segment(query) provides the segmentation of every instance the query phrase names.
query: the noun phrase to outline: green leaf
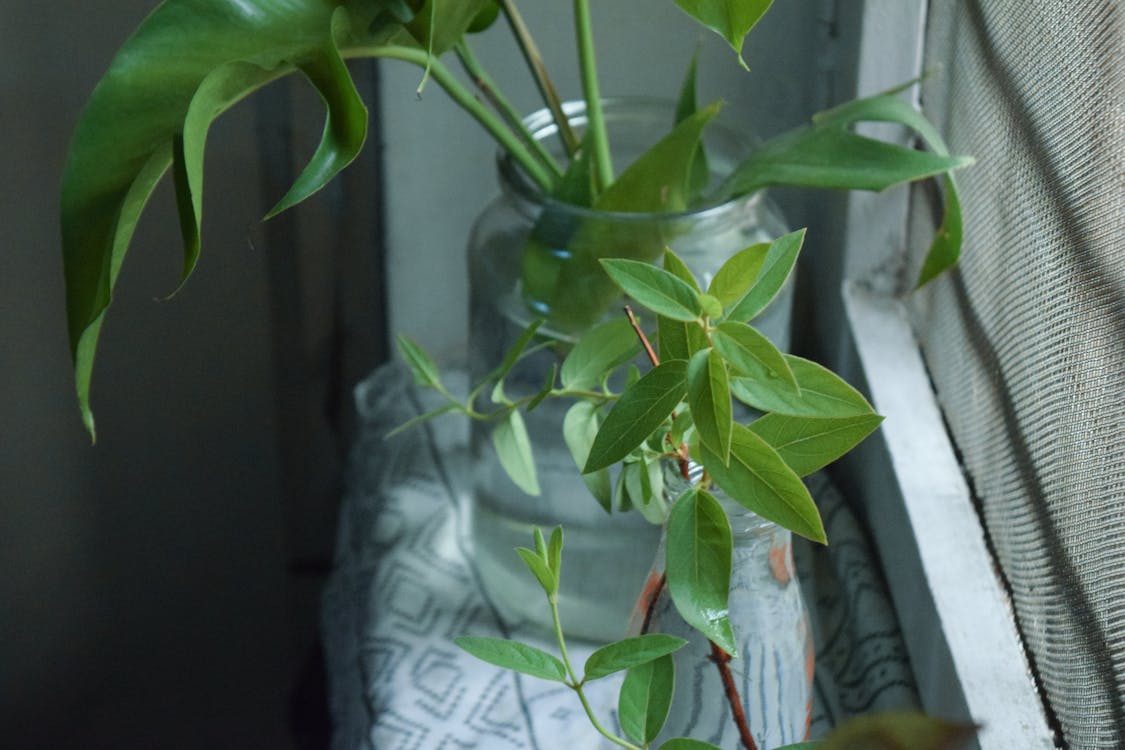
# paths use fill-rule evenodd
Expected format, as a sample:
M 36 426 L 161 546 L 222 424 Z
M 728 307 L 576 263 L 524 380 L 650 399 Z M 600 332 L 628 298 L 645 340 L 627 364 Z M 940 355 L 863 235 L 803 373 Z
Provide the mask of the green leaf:
M 586 146 L 585 139 L 556 185 L 552 193 L 552 197 L 561 202 L 572 206 L 591 207 L 593 203 L 595 195 L 591 157 L 591 149 Z
M 891 712 L 880 714 L 855 717 L 831 732 L 817 747 L 821 750 L 853 750 L 857 748 L 908 748 L 912 750 L 952 750 L 967 747 L 978 729 L 974 725 L 955 723 L 914 712 Z
M 689 285 L 672 274 L 648 263 L 623 259 L 602 259 L 601 264 L 608 274 L 623 291 L 638 302 L 659 315 L 682 321 L 693 321 L 699 318 L 702 311 L 697 294 Z
M 566 682 L 566 669 L 562 662 L 556 657 L 535 647 L 520 643 L 503 639 L 483 637 L 461 636 L 454 639 L 456 645 L 473 656 L 488 663 L 535 677 L 558 682 Z
M 645 503 L 637 509 L 645 519 L 651 523 L 658 525 L 663 525 L 667 512 L 667 505 L 664 499 L 663 457 L 659 456 L 646 456 L 641 466 L 641 479 L 642 491 Z
M 690 410 L 684 410 L 676 414 L 673 420 L 672 426 L 669 435 L 672 445 L 677 446 L 682 443 L 687 433 L 694 425 L 692 414 Z
M 721 103 L 715 103 L 698 111 L 675 126 L 670 132 L 636 160 L 605 190 L 595 203 L 595 208 L 602 211 L 629 212 L 673 212 L 687 209 L 692 166 L 705 128 L 721 109 Z
M 688 738 L 674 738 L 661 745 L 660 750 L 722 750 L 722 749 L 707 742 Z
M 536 299 L 548 300 L 552 324 L 558 330 L 577 333 L 599 321 L 620 296 L 619 290 L 598 262 L 602 257 L 626 258 L 641 261 L 656 261 L 665 248 L 667 240 L 665 225 L 660 222 L 621 222 L 618 217 L 599 217 L 591 213 L 578 223 L 565 248 L 571 252 L 565 264 L 552 257 L 551 243 L 545 243 L 533 252 L 534 258 L 524 262 L 524 288 Z M 704 127 L 718 111 L 719 105 L 712 105 L 680 123 L 667 135 L 632 163 L 596 200 L 594 208 L 603 213 L 664 213 L 688 209 L 688 186 L 690 166 Z M 557 215 L 547 211 L 543 222 L 557 221 Z
M 641 465 L 635 461 L 626 461 L 621 468 L 618 479 L 617 488 L 617 501 L 616 509 L 621 512 L 626 512 L 642 505 L 642 499 L 643 492 L 640 479 Z
M 438 57 L 453 48 L 466 32 L 479 22 L 483 22 L 487 17 L 489 6 L 496 0 L 426 0 L 406 28 L 413 42 L 423 49 L 428 49 L 434 57 Z
M 676 4 L 700 23 L 723 37 L 738 56 L 742 66 L 747 67 L 741 53 L 744 39 L 770 7 L 773 0 L 676 0 Z
M 621 510 L 635 509 L 649 522 L 658 525 L 663 524 L 667 509 L 661 494 L 663 486 L 663 478 L 657 457 L 647 457 L 641 460 L 627 460 L 621 471 L 621 488 L 629 502 L 627 507 L 623 502 Z
M 593 443 L 598 433 L 599 419 L 596 405 L 587 401 L 578 401 L 568 409 L 563 421 L 563 436 L 569 450 L 579 469 L 585 466 Z M 610 513 L 612 509 L 612 488 L 610 475 L 607 467 L 591 472 L 582 474 L 583 480 L 590 492 L 604 509 Z
M 791 355 L 783 355 L 798 384 L 798 389 L 791 388 L 783 380 L 753 380 L 734 377 L 731 382 L 731 393 L 741 401 L 760 410 L 797 416 L 838 417 L 875 414 L 874 410 L 864 397 L 844 380 L 819 364 Z
M 698 48 L 693 54 L 681 86 L 680 94 L 677 101 L 675 120 L 677 124 L 686 120 L 697 112 L 697 70 Z M 692 203 L 695 199 L 707 186 L 710 179 L 710 171 L 703 142 L 698 145 L 689 170 L 687 185 L 688 202 Z
M 298 66 L 317 90 L 325 104 L 328 112 L 321 140 L 309 162 L 288 191 L 264 218 L 270 218 L 301 202 L 324 187 L 335 175 L 352 161 L 362 148 L 367 133 L 367 111 L 339 51 L 334 47 Z M 347 23 L 344 12 L 341 8 L 333 17 L 334 25 Z M 185 125 L 185 144 L 188 136 L 187 128 L 192 126 L 195 113 L 190 110 Z M 200 173 L 202 166 L 202 143 L 199 147 Z
M 817 741 L 812 741 L 810 742 L 804 742 L 786 745 L 777 749 L 779 750 L 815 750 L 821 747 L 821 742 Z
M 948 147 L 938 131 L 919 110 L 896 95 L 897 90 L 876 96 L 847 103 L 818 116 L 822 119 L 829 118 L 846 121 L 858 117 L 866 120 L 899 123 L 910 128 L 920 136 L 929 149 L 939 156 L 949 156 Z M 963 236 L 963 226 L 960 202 L 954 174 L 951 170 L 944 175 L 945 189 L 945 205 L 942 223 L 936 232 L 923 263 L 916 286 L 920 287 L 956 263 L 959 258 Z
M 801 476 L 807 476 L 843 456 L 875 430 L 883 420 L 882 416 L 876 414 L 826 418 L 794 416 L 774 413 L 763 416 L 749 425 L 749 429 L 768 443 L 794 472 Z
M 541 529 L 538 527 L 533 528 L 533 537 L 535 548 L 535 554 L 536 554 L 545 561 L 547 557 L 547 545 Z
M 584 679 L 588 681 L 595 680 L 623 670 L 631 669 L 677 651 L 687 643 L 684 639 L 662 634 L 647 634 L 618 641 L 598 649 L 587 659 L 584 669 Z
M 504 405 L 512 405 L 513 402 L 508 398 L 504 390 L 504 380 L 498 380 L 494 385 L 490 395 L 490 400 L 493 404 Z
M 687 284 L 696 292 L 700 292 L 701 290 L 691 270 L 681 258 L 669 248 L 665 250 L 663 257 L 663 269 Z
M 672 360 L 660 363 L 620 396 L 598 431 L 583 470 L 584 474 L 609 466 L 622 459 L 643 442 L 663 423 L 686 393 L 687 361 Z
M 748 247 L 730 257 L 716 273 L 707 292 L 717 298 L 724 307 L 729 307 L 746 295 L 756 279 L 764 262 L 772 243 L 762 242 Z
M 943 220 L 936 233 L 926 254 L 916 284 L 916 288 L 921 287 L 943 272 L 956 264 L 960 257 L 963 238 L 963 225 L 962 212 L 957 185 L 953 173 L 945 175 L 945 203 Z
M 672 702 L 674 687 L 674 664 L 671 655 L 666 655 L 628 670 L 620 691 L 618 707 L 619 721 L 625 734 L 638 743 L 647 744 L 658 735 L 666 719 Z
M 531 444 L 524 421 L 519 411 L 512 409 L 505 419 L 497 422 L 492 431 L 492 441 L 502 467 L 517 486 L 529 495 L 537 496 L 540 492 Z
M 556 377 L 559 368 L 557 363 L 553 363 L 539 390 L 533 398 L 526 405 L 525 412 L 529 413 L 542 403 L 553 391 Z
M 552 571 L 550 570 L 546 561 L 534 551 L 523 547 L 519 547 L 515 550 L 523 560 L 525 564 L 535 577 L 546 594 L 550 596 L 558 592 L 558 582 Z
M 626 478 L 625 485 L 634 508 L 641 508 L 649 504 L 653 498 L 646 491 L 644 477 L 646 473 L 644 464 L 640 461 L 629 461 L 623 469 Z
M 720 354 L 712 348 L 695 353 L 689 363 L 687 373 L 688 382 L 687 401 L 691 410 L 693 422 L 703 443 L 725 461 L 729 453 L 732 427 L 732 406 L 726 367 Z
M 680 359 L 689 360 L 692 355 L 708 346 L 706 332 L 699 322 L 686 322 L 674 320 L 658 315 L 657 322 L 657 341 L 659 353 L 661 360 Z
M 709 318 L 713 320 L 721 318 L 723 313 L 723 307 L 720 301 L 715 297 L 709 294 L 702 293 L 698 295 L 699 304 L 704 314 Z
M 799 387 L 790 366 L 784 356 L 769 339 L 747 324 L 743 323 L 725 322 L 716 327 L 712 334 L 712 341 L 715 348 L 739 374 L 760 380 L 779 379 L 791 389 L 799 392 Z
M 751 320 L 763 311 L 778 294 L 794 269 L 805 235 L 805 230 L 801 229 L 774 240 L 771 244 L 757 276 L 748 291 L 737 301 L 728 305 L 726 316 L 728 320 L 743 322 Z
M 167 0 L 155 8 L 120 49 L 88 101 L 72 137 L 63 176 L 60 206 L 69 331 L 79 405 L 87 428 L 93 436 L 94 422 L 88 399 L 97 338 L 137 222 L 157 183 L 172 164 L 184 244 L 184 272 L 189 274 L 199 254 L 203 150 L 209 123 L 224 111 L 270 81 L 301 69 L 328 105 L 324 136 L 309 162 L 274 213 L 319 189 L 358 152 L 366 131 L 366 113 L 342 60 L 357 55 L 377 56 L 402 52 L 418 63 L 422 46 L 394 15 L 394 3 L 313 0 Z M 465 29 L 455 25 L 463 12 L 474 16 L 491 0 L 440 0 L 450 6 L 442 20 L 441 38 L 459 36 Z
M 628 388 L 635 384 L 640 379 L 641 375 L 640 371 L 636 364 L 637 363 L 630 363 L 626 369 L 624 384 L 623 388 Z
M 725 464 L 705 444 L 700 447 L 702 462 L 716 484 L 734 500 L 760 516 L 814 541 L 826 543 L 826 537 L 818 509 L 800 477 L 790 468 L 776 451 L 760 437 L 742 425 L 734 424 L 729 464 Z
M 618 316 L 595 327 L 583 335 L 564 360 L 561 371 L 563 388 L 579 390 L 597 387 L 611 371 L 632 359 L 641 352 L 641 345 L 627 318 Z
M 815 115 L 811 124 L 784 133 L 764 143 L 734 170 L 719 192 L 725 195 L 743 195 L 774 185 L 845 189 L 883 190 L 897 184 L 933 176 L 973 164 L 973 158 L 923 152 L 856 134 L 851 129 L 856 123 L 869 120 L 888 121 L 894 113 L 884 100 L 896 98 L 890 93 L 867 97 Z M 911 118 L 907 125 L 916 126 L 918 120 Z
M 557 579 L 561 572 L 561 555 L 563 547 L 563 527 L 559 524 L 552 532 L 548 545 L 547 558 L 548 564 Z
M 440 380 L 438 370 L 434 362 L 419 345 L 405 335 L 399 334 L 396 338 L 397 347 L 409 366 L 418 385 L 428 387 L 440 387 Z
M 502 379 L 508 374 L 518 361 L 530 342 L 534 339 L 543 321 L 539 319 L 529 324 L 506 353 L 500 365 L 488 375 L 486 379 Z
M 677 610 L 686 622 L 734 657 L 738 654 L 728 615 L 728 600 L 731 574 L 732 534 L 726 514 L 715 498 L 705 491 L 692 489 L 682 494 L 673 504 L 669 518 L 667 531 L 666 572 L 669 591 Z
M 483 9 L 479 11 L 477 15 L 467 29 L 467 33 L 479 33 L 488 29 L 495 21 L 499 14 L 500 8 L 499 3 L 494 0 L 490 0 Z
M 681 359 L 688 360 L 694 352 L 707 346 L 706 335 L 702 326 L 697 321 L 685 322 L 657 315 L 657 345 L 661 360 Z M 685 263 L 671 249 L 665 249 L 663 261 L 664 269 L 686 283 L 696 292 L 701 291 L 695 277 Z

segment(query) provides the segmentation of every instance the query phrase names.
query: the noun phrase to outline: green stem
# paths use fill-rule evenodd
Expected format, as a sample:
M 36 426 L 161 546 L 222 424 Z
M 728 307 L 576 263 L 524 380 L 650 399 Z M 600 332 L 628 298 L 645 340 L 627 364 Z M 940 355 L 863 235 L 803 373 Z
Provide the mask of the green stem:
M 579 59 L 587 116 L 587 147 L 591 149 L 592 160 L 599 190 L 603 190 L 613 182 L 614 176 L 597 76 L 592 24 L 590 16 L 589 0 L 574 0 L 574 10 Z
M 499 0 L 499 3 L 544 102 L 551 113 L 568 156 L 573 158 L 580 144 L 562 108 L 561 100 L 548 74 L 537 46 L 529 30 L 515 5 L 514 0 Z
M 542 164 L 557 177 L 563 176 L 563 170 L 545 147 L 526 127 L 519 113 L 498 87 L 473 53 L 466 40 L 462 39 L 454 48 L 463 67 L 478 89 L 505 121 L 510 128 L 515 131 L 538 158 Z
M 474 96 L 439 59 L 433 58 L 424 50 L 394 46 L 360 48 L 349 50 L 347 56 L 364 56 L 402 60 L 424 68 L 429 64 L 431 75 L 453 100 L 472 117 L 516 160 L 531 179 L 545 192 L 551 192 L 554 182 L 552 175 L 532 154 L 517 136 L 505 125 L 503 121 Z
M 582 684 L 575 673 L 569 658 L 560 619 L 557 598 L 557 594 L 548 596 L 556 638 L 559 646 L 560 654 L 570 680 L 570 686 L 577 694 L 591 724 L 600 734 L 618 746 L 632 750 L 641 750 L 643 749 L 614 735 L 603 727 L 594 713 L 582 688 Z

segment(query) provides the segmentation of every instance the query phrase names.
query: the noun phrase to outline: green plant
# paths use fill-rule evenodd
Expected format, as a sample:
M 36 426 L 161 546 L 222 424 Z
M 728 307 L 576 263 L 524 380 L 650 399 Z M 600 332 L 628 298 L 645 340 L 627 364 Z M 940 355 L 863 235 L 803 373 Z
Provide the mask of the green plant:
M 95 434 L 89 396 L 96 342 L 137 220 L 157 182 L 171 166 L 184 243 L 183 277 L 187 279 L 199 258 L 203 159 L 208 127 L 217 116 L 267 82 L 299 70 L 319 92 L 328 110 L 323 136 L 304 171 L 267 216 L 287 209 L 321 188 L 360 151 L 365 137 L 367 114 L 343 61 L 354 56 L 394 59 L 417 65 L 490 133 L 544 192 L 602 210 L 671 211 L 779 184 L 879 190 L 901 182 L 950 172 L 971 160 L 949 156 L 935 131 L 921 115 L 890 93 L 851 103 L 819 115 L 809 124 L 764 143 L 722 184 L 708 189 L 697 178 L 704 159 L 698 137 L 718 107 L 695 108 L 691 75 L 684 91 L 679 121 L 659 145 L 663 157 L 643 159 L 615 178 L 602 120 L 588 1 L 574 0 L 572 8 L 590 126 L 580 139 L 562 118 L 558 97 L 513 0 L 208 0 L 167 0 L 154 10 L 122 47 L 90 99 L 74 133 L 63 178 L 61 217 L 69 328 L 79 404 L 87 429 Z M 495 82 L 474 57 L 468 38 L 501 15 L 507 20 L 549 107 L 557 114 L 569 165 L 561 164 L 531 139 Z M 737 52 L 772 0 L 675 0 L 690 18 L 721 35 Z M 946 222 L 930 251 L 921 282 L 955 262 L 960 244 L 960 216 L 953 181 L 947 180 Z M 900 122 L 916 131 L 934 152 L 929 154 L 857 135 L 852 125 L 865 120 Z M 444 64 L 444 56 L 455 55 L 480 93 L 481 99 Z M 529 282 L 543 283 L 529 247 Z
M 717 203 L 774 185 L 879 190 L 910 180 L 946 175 L 946 214 L 918 280 L 922 284 L 956 261 L 961 242 L 960 209 L 951 172 L 972 160 L 950 155 L 933 126 L 893 91 L 845 104 L 814 116 L 811 122 L 763 143 L 718 184 L 709 184 L 702 135 L 721 105 L 696 106 L 694 61 L 689 66 L 670 133 L 618 175 L 614 171 L 601 105 L 588 0 L 572 0 L 588 126 L 583 134 L 573 132 L 514 0 L 165 0 L 123 46 L 91 97 L 73 136 L 63 180 L 61 217 L 70 337 L 80 410 L 93 437 L 90 384 L 97 338 L 138 218 L 159 179 L 171 168 L 184 244 L 183 278 L 187 279 L 199 258 L 203 159 L 208 128 L 216 117 L 265 83 L 299 70 L 321 95 L 328 112 L 322 137 L 306 168 L 266 217 L 290 208 L 318 190 L 356 156 L 366 136 L 367 113 L 343 61 L 355 57 L 397 59 L 417 66 L 486 130 L 545 195 L 600 211 L 668 213 Z M 531 326 L 496 370 L 463 403 L 449 396 L 431 359 L 404 338 L 399 343 L 418 380 L 447 394 L 446 410 L 494 422 L 494 444 L 513 481 L 530 493 L 538 491 L 534 463 L 522 415 L 548 398 L 574 398 L 562 428 L 590 490 L 608 509 L 633 508 L 668 528 L 667 582 L 680 614 L 728 655 L 735 650 L 725 605 L 730 573 L 730 527 L 711 490 L 717 488 L 751 510 L 816 541 L 825 541 L 819 514 L 800 478 L 843 454 L 878 426 L 880 419 L 858 392 L 817 364 L 781 353 L 747 323 L 773 299 L 796 262 L 804 233 L 795 233 L 736 254 L 704 291 L 676 255 L 665 252 L 662 269 L 652 265 L 664 248 L 652 242 L 625 259 L 611 257 L 618 248 L 602 246 L 574 265 L 596 273 L 595 290 L 561 312 L 576 331 L 598 319 L 619 288 L 653 313 L 658 353 L 634 315 L 590 329 L 536 394 L 513 399 L 504 392 L 504 376 L 527 351 L 554 344 Z M 471 49 L 470 36 L 504 16 L 559 127 L 561 157 L 538 144 Z M 609 647 L 580 680 L 563 653 L 563 661 L 519 648 L 461 641 L 477 654 L 492 648 L 539 675 L 565 682 L 579 693 L 590 672 L 621 666 L 653 670 L 675 644 L 666 638 L 646 637 Z M 722 36 L 736 53 L 773 0 L 674 0 L 687 17 Z M 537 290 L 572 290 L 574 282 L 531 241 L 523 254 L 524 283 Z M 558 585 L 562 534 L 520 553 L 551 598 Z M 858 135 L 853 126 L 864 121 L 898 122 L 917 133 L 932 151 L 924 152 Z M 664 498 L 662 467 L 671 460 L 687 479 L 692 462 L 705 468 L 700 479 L 669 505 Z M 737 400 L 763 413 L 747 425 L 736 422 Z M 643 345 L 653 366 L 643 375 L 628 363 Z M 664 745 L 669 750 L 699 748 L 705 744 L 683 738 Z M 442 60 L 455 55 L 468 78 L 465 84 Z M 493 409 L 480 411 L 477 398 L 489 386 Z M 608 467 L 623 464 L 614 487 Z
M 533 677 L 563 684 L 575 693 L 593 727 L 613 744 L 631 750 L 649 750 L 663 728 L 674 698 L 674 663 L 671 655 L 687 643 L 681 639 L 661 634 L 639 634 L 601 647 L 587 658 L 580 677 L 570 659 L 560 619 L 558 593 L 562 565 L 563 531 L 557 526 L 547 542 L 539 528 L 534 531 L 534 549 L 518 548 L 518 553 L 543 590 L 550 608 L 560 657 L 528 644 L 498 638 L 463 636 L 454 640 L 460 648 L 488 663 Z M 957 750 L 974 737 L 976 727 L 948 722 L 916 713 L 907 712 L 858 717 L 833 730 L 824 740 L 787 745 L 776 750 L 866 750 L 877 748 L 912 750 Z M 616 735 L 600 721 L 584 692 L 585 684 L 625 670 L 626 674 L 619 692 L 618 721 L 625 736 Z M 659 750 L 720 750 L 711 743 L 682 737 L 661 742 Z
M 591 330 L 578 341 L 537 393 L 514 400 L 505 395 L 505 378 L 522 356 L 552 342 L 538 335 L 539 323 L 532 324 L 491 374 L 474 387 L 465 402 L 455 398 L 443 387 L 436 365 L 416 344 L 400 337 L 400 348 L 418 383 L 441 391 L 448 403 L 419 420 L 450 411 L 493 424 L 493 444 L 511 479 L 528 493 L 538 493 L 535 462 L 522 415 L 548 398 L 574 399 L 562 426 L 566 442 L 590 489 L 606 510 L 633 508 L 666 529 L 665 577 L 644 607 L 650 608 L 664 583 L 680 616 L 711 642 L 735 720 L 747 748 L 754 749 L 727 662 L 738 653 L 728 607 L 733 547 L 731 526 L 725 510 L 712 493 L 717 490 L 758 515 L 819 543 L 827 542 L 819 511 L 801 478 L 841 457 L 879 426 L 882 419 L 856 390 L 830 371 L 810 361 L 783 353 L 748 323 L 775 299 L 795 266 L 804 238 L 804 230 L 747 248 L 727 260 L 705 291 L 674 252 L 665 251 L 663 268 L 630 259 L 603 259 L 603 267 L 624 293 L 653 313 L 657 349 L 633 312 Z M 547 593 L 566 668 L 554 670 L 555 678 L 572 686 L 583 700 L 580 680 L 567 661 L 556 608 L 562 535 L 557 531 L 548 546 L 537 537 L 537 552 L 518 551 Z M 527 647 L 468 640 L 460 644 L 482 658 L 504 653 L 529 655 Z M 671 461 L 688 487 L 668 499 L 663 469 Z M 642 347 L 652 366 L 643 376 L 630 361 Z M 747 425 L 736 420 L 739 402 L 759 412 Z M 480 411 L 477 396 L 491 388 L 491 411 Z M 615 490 L 609 468 L 621 462 Z M 658 725 L 651 735 L 631 737 L 644 745 L 660 730 Z M 624 389 L 612 388 L 625 368 Z M 624 740 L 610 737 L 623 747 L 635 747 Z M 629 650 L 633 640 L 614 647 Z M 691 472 L 693 462 L 704 471 Z

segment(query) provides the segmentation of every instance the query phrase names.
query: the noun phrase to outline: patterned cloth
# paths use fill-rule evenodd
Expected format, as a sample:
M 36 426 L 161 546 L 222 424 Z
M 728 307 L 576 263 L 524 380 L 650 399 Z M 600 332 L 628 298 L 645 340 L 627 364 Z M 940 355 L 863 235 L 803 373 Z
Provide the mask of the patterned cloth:
M 513 637 L 554 650 L 539 633 L 507 631 L 484 596 L 475 571 L 461 544 L 466 427 L 454 417 L 444 417 L 384 441 L 385 432 L 424 411 L 424 399 L 401 368 L 383 367 L 355 389 L 361 423 L 350 462 L 340 520 L 334 572 L 324 592 L 322 618 L 336 750 L 502 750 L 522 748 L 533 750 L 597 750 L 613 747 L 592 729 L 570 689 L 489 666 L 460 651 L 450 641 L 461 634 Z M 799 546 L 797 566 L 812 618 L 817 655 L 812 736 L 820 736 L 836 722 L 855 713 L 917 706 L 915 684 L 886 590 L 863 533 L 826 476 L 810 477 L 810 486 L 821 507 L 831 547 Z M 614 727 L 620 675 L 589 684 L 586 690 L 599 717 Z M 577 645 L 570 654 L 575 664 L 583 663 L 591 648 Z

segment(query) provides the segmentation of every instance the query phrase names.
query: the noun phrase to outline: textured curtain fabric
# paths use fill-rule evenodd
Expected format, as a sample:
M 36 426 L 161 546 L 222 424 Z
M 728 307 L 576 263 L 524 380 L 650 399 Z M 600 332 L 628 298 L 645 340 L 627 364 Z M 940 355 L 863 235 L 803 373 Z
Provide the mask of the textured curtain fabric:
M 1070 748 L 1125 748 L 1125 327 L 1125 7 L 1112 0 L 953 0 L 930 3 L 924 107 L 939 120 L 953 152 L 975 154 L 978 163 L 958 176 L 965 216 L 965 246 L 960 268 L 915 297 L 918 331 L 939 395 L 978 500 L 992 546 L 1010 590 L 1017 621 L 1056 729 Z
M 552 750 L 613 747 L 593 731 L 572 691 L 555 683 L 532 679 L 479 662 L 453 646 L 452 638 L 464 634 L 516 637 L 554 651 L 537 633 L 503 628 L 482 591 L 459 533 L 465 469 L 464 425 L 455 418 L 444 418 L 385 441 L 386 431 L 423 412 L 421 398 L 406 371 L 384 366 L 356 389 L 360 426 L 350 461 L 333 573 L 324 593 L 322 619 L 336 750 L 451 750 L 465 748 Z M 848 716 L 875 711 L 917 708 L 917 691 L 893 610 L 871 548 L 839 494 L 821 473 L 810 478 L 810 487 L 821 506 L 831 546 L 797 546 L 797 568 L 809 609 L 817 649 L 811 733 L 815 738 Z M 619 675 L 588 685 L 592 705 L 603 721 L 615 722 Z M 581 664 L 593 647 L 570 643 L 572 659 Z

